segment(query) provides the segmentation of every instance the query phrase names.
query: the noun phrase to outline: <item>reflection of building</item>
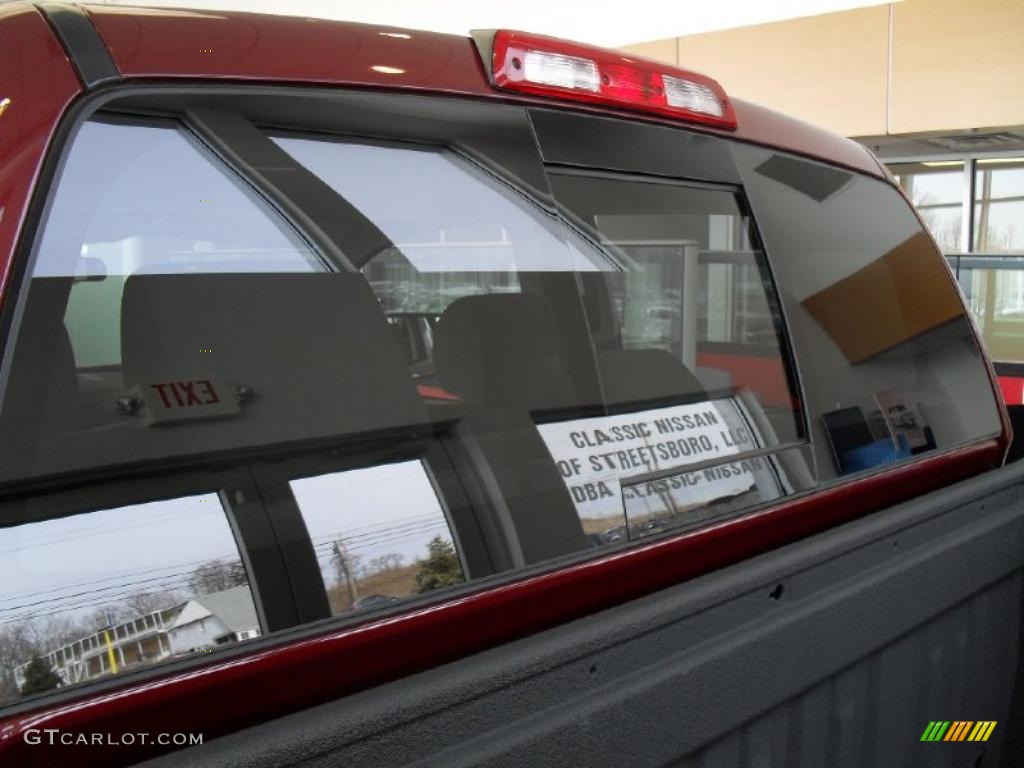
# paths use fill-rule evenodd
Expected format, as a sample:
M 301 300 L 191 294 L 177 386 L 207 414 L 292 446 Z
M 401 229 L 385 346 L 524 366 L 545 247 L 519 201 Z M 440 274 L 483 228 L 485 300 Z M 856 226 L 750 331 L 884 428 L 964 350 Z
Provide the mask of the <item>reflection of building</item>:
M 1002 381 L 1009 402 L 1024 402 L 1021 374 L 1024 357 L 1024 192 L 1024 3 L 1001 0 L 903 0 L 819 15 L 680 37 L 671 37 L 625 46 L 631 52 L 706 73 L 718 79 L 731 95 L 783 111 L 855 139 L 874 151 L 896 176 L 952 265 L 1000 375 L 1019 377 Z
M 160 660 L 172 653 L 167 631 L 182 609 L 181 604 L 161 611 L 157 611 L 117 624 L 106 630 L 101 630 L 51 651 L 42 657 L 67 685 L 80 682 L 110 673 L 109 655 L 111 648 L 119 668 L 127 669 Z M 27 666 L 28 660 L 14 669 L 15 682 L 20 689 L 24 683 L 24 671 Z
M 58 675 L 68 685 L 111 674 L 110 656 L 112 652 L 119 669 L 124 670 L 160 661 L 168 656 L 259 636 L 259 625 L 248 584 L 204 595 L 169 608 L 125 621 L 67 644 L 41 656 Z M 19 689 L 23 686 L 28 659 L 14 670 L 15 681 Z
M 227 643 L 259 636 L 259 623 L 248 585 L 242 585 L 225 590 L 201 596 L 184 604 L 168 631 L 168 636 L 172 653 L 185 653 Z

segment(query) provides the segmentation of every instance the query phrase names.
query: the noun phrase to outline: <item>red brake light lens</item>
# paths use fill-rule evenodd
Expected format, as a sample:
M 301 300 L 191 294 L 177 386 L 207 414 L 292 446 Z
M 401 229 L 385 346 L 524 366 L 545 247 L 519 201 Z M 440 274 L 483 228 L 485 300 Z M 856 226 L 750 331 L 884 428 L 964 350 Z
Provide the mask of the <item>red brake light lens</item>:
M 736 129 L 736 117 L 729 98 L 720 84 L 707 76 L 644 60 L 628 57 L 616 52 L 542 36 L 500 29 L 493 39 L 492 73 L 495 86 L 503 89 L 643 111 L 729 129 Z

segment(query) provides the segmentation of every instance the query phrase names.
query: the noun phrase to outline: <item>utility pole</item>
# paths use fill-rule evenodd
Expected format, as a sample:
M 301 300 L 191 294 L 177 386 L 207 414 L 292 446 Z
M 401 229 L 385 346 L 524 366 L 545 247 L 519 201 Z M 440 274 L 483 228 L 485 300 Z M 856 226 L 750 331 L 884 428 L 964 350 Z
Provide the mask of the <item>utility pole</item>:
M 337 557 L 346 585 L 350 599 L 350 603 L 354 604 L 359 598 L 357 585 L 350 568 L 349 558 L 343 544 L 340 540 L 335 540 L 334 545 L 335 556 Z

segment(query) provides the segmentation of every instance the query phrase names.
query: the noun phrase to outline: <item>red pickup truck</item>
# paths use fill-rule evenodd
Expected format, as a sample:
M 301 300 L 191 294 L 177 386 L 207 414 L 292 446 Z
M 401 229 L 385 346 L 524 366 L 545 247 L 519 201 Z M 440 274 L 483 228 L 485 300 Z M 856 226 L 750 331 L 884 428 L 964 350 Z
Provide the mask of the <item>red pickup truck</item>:
M 948 268 L 908 202 L 872 155 L 855 143 L 735 98 L 707 75 L 561 40 L 503 29 L 461 37 L 383 27 L 237 13 L 18 2 L 0 6 L 0 612 L 0 760 L 5 766 L 232 765 L 1002 765 L 1021 752 L 1019 662 L 1024 516 L 1011 427 L 992 371 Z

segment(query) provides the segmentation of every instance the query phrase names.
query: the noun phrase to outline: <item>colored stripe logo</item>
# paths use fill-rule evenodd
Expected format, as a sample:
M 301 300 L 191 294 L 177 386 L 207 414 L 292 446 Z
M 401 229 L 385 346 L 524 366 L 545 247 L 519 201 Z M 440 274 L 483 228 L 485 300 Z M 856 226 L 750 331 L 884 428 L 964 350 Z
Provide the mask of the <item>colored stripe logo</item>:
M 997 725 L 997 721 L 930 721 L 921 737 L 921 742 L 952 741 L 961 742 L 966 741 L 983 742 L 988 740 Z

